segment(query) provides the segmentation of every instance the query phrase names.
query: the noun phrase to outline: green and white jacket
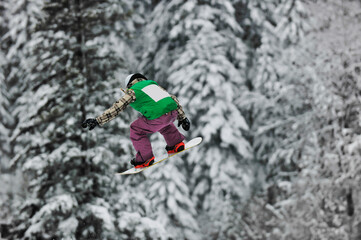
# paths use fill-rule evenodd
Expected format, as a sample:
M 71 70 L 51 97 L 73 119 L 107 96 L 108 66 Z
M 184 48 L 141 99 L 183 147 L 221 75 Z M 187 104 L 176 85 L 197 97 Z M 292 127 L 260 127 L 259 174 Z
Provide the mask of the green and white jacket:
M 129 105 L 131 105 L 134 109 L 138 111 L 149 120 L 155 119 L 165 114 L 174 110 L 177 110 L 178 114 L 178 120 L 182 120 L 186 118 L 184 111 L 178 100 L 174 95 L 170 95 L 167 91 L 160 87 L 155 81 L 149 80 L 139 79 L 135 79 L 130 87 L 125 91 L 125 95 L 115 103 L 101 115 L 96 118 L 97 121 L 101 126 L 115 118 L 115 117 Z

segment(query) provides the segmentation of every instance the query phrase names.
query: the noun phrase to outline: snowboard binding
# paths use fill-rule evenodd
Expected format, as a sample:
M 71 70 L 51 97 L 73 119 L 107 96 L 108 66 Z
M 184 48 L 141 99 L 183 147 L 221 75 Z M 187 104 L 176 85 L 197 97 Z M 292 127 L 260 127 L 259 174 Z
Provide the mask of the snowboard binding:
M 166 149 L 169 155 L 174 154 L 178 152 L 180 152 L 184 150 L 185 149 L 185 145 L 184 142 L 181 142 L 179 143 L 174 146 L 170 147 L 171 146 L 166 146 Z
M 142 168 L 147 167 L 153 164 L 154 162 L 155 157 L 153 155 L 153 157 L 149 159 L 144 162 L 137 162 L 136 163 L 135 158 L 131 160 L 131 164 L 136 168 Z

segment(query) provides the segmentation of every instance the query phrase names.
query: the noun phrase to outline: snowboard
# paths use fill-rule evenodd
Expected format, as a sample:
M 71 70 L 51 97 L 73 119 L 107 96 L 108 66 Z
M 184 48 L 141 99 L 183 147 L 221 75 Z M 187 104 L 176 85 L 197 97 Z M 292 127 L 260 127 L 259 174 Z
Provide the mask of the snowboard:
M 140 173 L 148 168 L 152 167 L 159 163 L 164 161 L 178 154 L 188 150 L 198 145 L 202 142 L 202 137 L 197 137 L 193 139 L 186 143 L 185 144 L 185 149 L 181 151 L 167 156 L 159 160 L 155 159 L 155 161 L 152 165 L 142 168 L 136 168 L 134 167 L 129 169 L 125 171 L 120 173 L 115 173 L 118 175 L 127 175 Z

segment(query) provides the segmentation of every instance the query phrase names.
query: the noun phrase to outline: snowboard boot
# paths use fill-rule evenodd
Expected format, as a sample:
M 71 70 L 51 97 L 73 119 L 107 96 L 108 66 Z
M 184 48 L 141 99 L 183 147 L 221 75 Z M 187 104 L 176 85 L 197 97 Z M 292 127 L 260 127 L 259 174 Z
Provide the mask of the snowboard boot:
M 131 160 L 131 164 L 136 168 L 140 168 L 147 167 L 153 164 L 154 162 L 155 157 L 153 155 L 153 157 L 143 162 L 137 162 L 136 163 L 135 158 Z
M 174 146 L 166 146 L 166 149 L 169 155 L 171 155 L 184 150 L 185 149 L 185 145 L 184 142 L 181 142 L 179 143 Z

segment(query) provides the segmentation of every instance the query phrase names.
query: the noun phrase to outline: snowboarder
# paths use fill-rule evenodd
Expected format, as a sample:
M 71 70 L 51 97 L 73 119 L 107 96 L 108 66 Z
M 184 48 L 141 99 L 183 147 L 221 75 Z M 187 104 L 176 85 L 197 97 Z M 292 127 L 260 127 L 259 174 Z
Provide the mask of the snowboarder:
M 96 118 L 87 119 L 82 123 L 82 127 L 91 130 L 98 126 L 101 126 L 113 119 L 129 105 L 142 114 L 142 115 L 130 125 L 130 138 L 137 153 L 134 159 L 131 160 L 131 164 L 136 168 L 146 167 L 154 163 L 155 158 L 152 151 L 149 135 L 156 132 L 160 132 L 164 137 L 167 144 L 166 149 L 169 155 L 183 150 L 185 145 L 183 141 L 185 138 L 178 130 L 173 123 L 178 118 L 178 127 L 181 126 L 187 132 L 190 127 L 190 122 L 186 116 L 177 98 L 169 93 L 158 85 L 155 81 L 149 80 L 140 73 L 137 73 L 128 75 L 124 82 L 125 95 L 115 103 L 101 115 Z

